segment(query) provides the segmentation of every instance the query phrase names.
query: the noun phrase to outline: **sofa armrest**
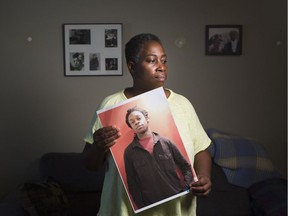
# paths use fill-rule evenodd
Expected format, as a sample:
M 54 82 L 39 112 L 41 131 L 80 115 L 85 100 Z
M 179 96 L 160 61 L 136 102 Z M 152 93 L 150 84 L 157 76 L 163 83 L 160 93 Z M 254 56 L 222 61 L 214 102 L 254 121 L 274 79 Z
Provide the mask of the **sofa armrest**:
M 102 189 L 104 179 L 105 171 L 104 169 L 97 172 L 88 171 L 84 165 L 83 158 L 83 153 L 46 153 L 41 157 L 40 164 L 40 170 L 41 178 L 45 179 L 50 178 L 54 179 L 56 181 L 60 184 L 64 191 L 73 192 L 100 192 Z

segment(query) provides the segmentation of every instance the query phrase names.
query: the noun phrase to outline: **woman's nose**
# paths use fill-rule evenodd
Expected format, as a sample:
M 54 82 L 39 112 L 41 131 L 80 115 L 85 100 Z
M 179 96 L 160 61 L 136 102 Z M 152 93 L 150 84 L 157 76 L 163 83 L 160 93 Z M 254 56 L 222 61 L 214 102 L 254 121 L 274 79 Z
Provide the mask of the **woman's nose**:
M 161 62 L 160 60 L 158 63 L 157 71 L 165 71 L 167 68 L 166 64 Z

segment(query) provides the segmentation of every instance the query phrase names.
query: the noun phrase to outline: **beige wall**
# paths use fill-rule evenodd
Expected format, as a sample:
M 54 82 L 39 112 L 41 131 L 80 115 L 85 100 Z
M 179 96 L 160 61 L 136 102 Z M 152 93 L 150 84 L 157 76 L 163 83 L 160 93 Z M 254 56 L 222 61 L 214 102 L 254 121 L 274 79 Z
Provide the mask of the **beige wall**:
M 94 111 L 103 97 L 131 84 L 131 79 L 124 64 L 124 75 L 119 77 L 64 77 L 63 62 L 62 23 L 123 23 L 123 44 L 131 37 L 139 32 L 151 32 L 159 35 L 165 45 L 169 60 L 170 74 L 167 86 L 184 95 L 192 101 L 205 128 L 213 127 L 225 131 L 255 138 L 265 145 L 278 169 L 286 176 L 286 119 L 286 81 L 286 8 L 286 1 L 250 0 L 235 1 L 223 0 L 218 1 L 210 0 L 153 1 L 113 0 L 97 1 L 88 0 L 78 1 L 74 0 L 48 1 L 31 0 L 25 1 L 10 0 L 1 3 L 0 11 L 1 41 L 1 66 L 0 79 L 1 97 L 0 194 L 0 198 L 20 184 L 37 168 L 37 161 L 42 154 L 48 152 L 81 152 L 84 144 L 82 140 Z M 206 24 L 243 24 L 243 56 L 204 56 L 204 29 Z M 175 46 L 174 42 L 177 37 L 184 37 L 187 41 L 186 46 L 180 49 Z M 33 38 L 32 42 L 26 41 L 29 36 Z

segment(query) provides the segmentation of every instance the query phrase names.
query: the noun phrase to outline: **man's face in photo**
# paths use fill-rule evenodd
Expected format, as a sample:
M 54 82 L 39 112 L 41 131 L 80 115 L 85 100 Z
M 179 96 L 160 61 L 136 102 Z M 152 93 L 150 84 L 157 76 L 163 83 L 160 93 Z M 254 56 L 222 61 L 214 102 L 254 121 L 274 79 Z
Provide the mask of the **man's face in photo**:
M 135 111 L 131 112 L 128 118 L 129 123 L 131 127 L 136 134 L 140 134 L 145 133 L 148 129 L 148 121 L 143 114 L 139 111 Z

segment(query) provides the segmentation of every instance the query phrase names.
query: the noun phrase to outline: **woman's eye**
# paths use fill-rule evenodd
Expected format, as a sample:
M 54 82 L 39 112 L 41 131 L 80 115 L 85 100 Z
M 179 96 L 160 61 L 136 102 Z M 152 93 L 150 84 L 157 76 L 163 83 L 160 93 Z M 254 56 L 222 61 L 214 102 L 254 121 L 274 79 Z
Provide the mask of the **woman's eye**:
M 148 63 L 155 63 L 157 61 L 154 59 L 150 59 L 149 61 L 148 59 Z
M 162 59 L 161 62 L 162 64 L 166 64 L 167 63 L 167 59 L 165 58 L 166 59 Z
M 147 59 L 147 62 L 151 64 L 156 64 L 158 61 L 162 63 L 160 64 L 166 64 L 167 63 L 167 59 L 165 58 L 163 59 L 158 59 L 160 60 L 156 59 Z

